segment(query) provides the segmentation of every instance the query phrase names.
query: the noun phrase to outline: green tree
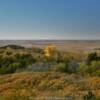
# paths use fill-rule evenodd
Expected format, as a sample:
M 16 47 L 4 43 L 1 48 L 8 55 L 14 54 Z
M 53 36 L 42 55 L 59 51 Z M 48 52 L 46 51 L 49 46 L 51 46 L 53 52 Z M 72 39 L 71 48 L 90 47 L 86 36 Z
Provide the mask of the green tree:
M 88 56 L 87 61 L 89 65 L 91 62 L 91 61 L 96 60 L 97 60 L 97 53 L 95 51 L 94 53 L 90 53 Z

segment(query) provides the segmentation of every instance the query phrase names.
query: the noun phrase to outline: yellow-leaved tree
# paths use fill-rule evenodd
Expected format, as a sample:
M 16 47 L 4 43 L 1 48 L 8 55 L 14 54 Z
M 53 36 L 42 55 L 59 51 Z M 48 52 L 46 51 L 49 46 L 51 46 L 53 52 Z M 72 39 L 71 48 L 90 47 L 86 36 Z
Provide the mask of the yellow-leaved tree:
M 50 44 L 52 45 L 48 45 L 44 50 L 44 53 L 46 57 L 52 60 L 56 59 L 54 60 L 56 60 L 58 56 L 58 53 L 55 45 L 54 44 Z

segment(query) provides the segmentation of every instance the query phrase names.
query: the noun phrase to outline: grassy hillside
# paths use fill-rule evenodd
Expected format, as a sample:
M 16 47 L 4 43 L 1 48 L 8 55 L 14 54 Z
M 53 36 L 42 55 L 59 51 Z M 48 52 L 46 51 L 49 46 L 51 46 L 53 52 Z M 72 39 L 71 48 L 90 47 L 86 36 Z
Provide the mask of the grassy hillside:
M 54 72 L 26 72 L 22 73 L 10 74 L 8 75 L 0 76 L 0 99 L 3 100 L 36 100 L 34 99 L 43 100 L 56 100 L 53 98 L 60 98 L 60 100 L 69 100 L 70 97 L 70 100 L 91 100 L 93 99 L 84 99 L 89 96 L 95 98 L 95 99 L 92 100 L 97 100 L 96 99 L 100 100 L 100 78 L 98 77 L 83 77 L 76 75 L 73 74 L 69 75 L 64 73 Z M 51 98 L 53 99 L 50 99 Z
M 26 48 L 21 46 L 13 45 L 8 45 L 0 48 L 0 100 L 100 100 L 100 53 L 99 49 L 98 52 L 94 50 L 92 51 L 82 51 L 78 50 L 64 51 L 59 51 L 56 47 L 56 46 L 52 44 L 53 45 L 49 45 L 43 49 L 33 48 Z

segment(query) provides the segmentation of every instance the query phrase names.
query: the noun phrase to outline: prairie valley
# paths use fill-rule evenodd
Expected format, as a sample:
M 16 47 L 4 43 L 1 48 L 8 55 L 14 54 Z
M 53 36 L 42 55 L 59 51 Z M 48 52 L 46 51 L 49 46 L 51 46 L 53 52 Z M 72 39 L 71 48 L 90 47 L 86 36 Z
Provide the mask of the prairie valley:
M 100 45 L 100 41 L 98 40 L 85 41 L 67 40 L 0 40 L 0 98 L 3 100 L 30 100 L 30 97 L 32 100 L 36 99 L 43 100 L 49 100 L 49 99 L 53 100 L 56 98 L 55 97 L 61 100 L 69 100 L 69 98 L 72 100 L 88 100 L 88 98 L 95 100 L 99 100 L 100 98 Z

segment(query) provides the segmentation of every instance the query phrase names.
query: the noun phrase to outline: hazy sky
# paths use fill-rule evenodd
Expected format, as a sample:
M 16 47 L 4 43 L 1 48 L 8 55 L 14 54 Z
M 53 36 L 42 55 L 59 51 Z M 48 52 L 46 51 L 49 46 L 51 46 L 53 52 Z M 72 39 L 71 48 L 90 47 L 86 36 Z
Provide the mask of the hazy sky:
M 99 39 L 100 41 L 100 0 L 0 0 L 0 39 Z

